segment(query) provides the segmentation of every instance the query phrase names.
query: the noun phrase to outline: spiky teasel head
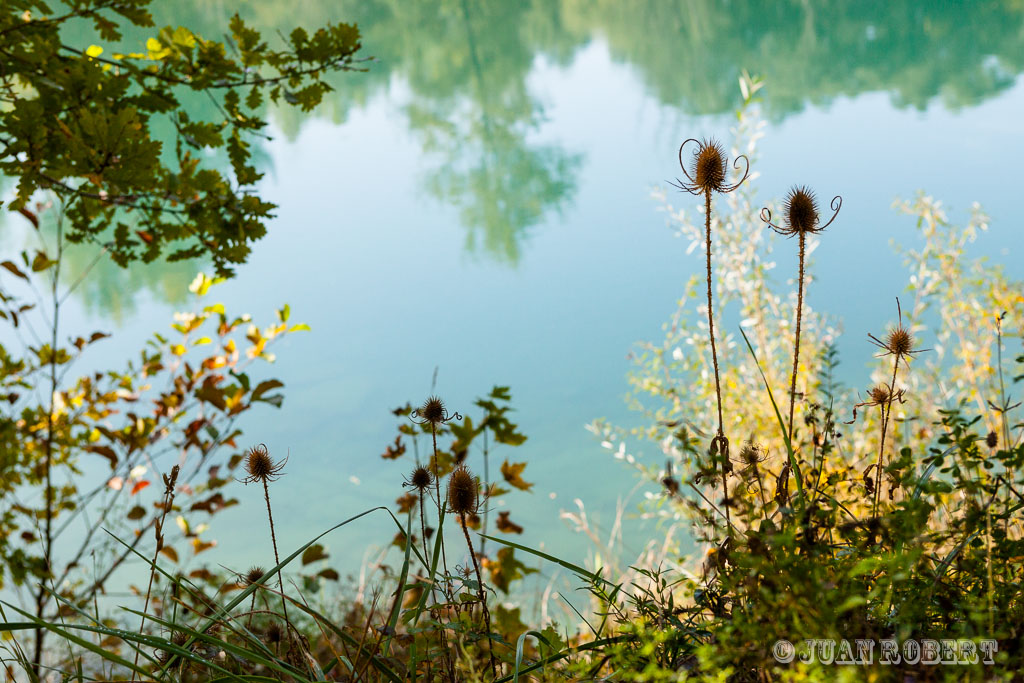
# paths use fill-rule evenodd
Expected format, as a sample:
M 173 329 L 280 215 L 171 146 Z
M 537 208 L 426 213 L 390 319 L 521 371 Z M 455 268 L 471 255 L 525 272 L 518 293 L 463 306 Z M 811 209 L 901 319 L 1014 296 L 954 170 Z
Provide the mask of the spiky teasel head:
M 265 444 L 259 444 L 248 451 L 245 463 L 245 470 L 248 476 L 243 479 L 243 483 L 261 482 L 265 483 L 274 481 L 282 475 L 282 471 L 287 462 L 288 458 L 276 463 L 271 457 Z
M 476 479 L 465 466 L 460 465 L 450 474 L 449 479 L 447 493 L 448 509 L 452 512 L 461 516 L 476 514 L 479 502 L 479 487 Z
M 178 657 L 177 653 L 172 652 L 164 649 L 159 649 L 157 653 L 157 659 L 161 666 L 166 666 L 172 663 Z M 188 638 L 186 633 L 178 631 L 173 631 L 169 640 L 171 644 L 178 648 L 183 648 Z
M 857 413 L 858 409 L 866 407 L 885 407 L 897 402 L 903 403 L 906 393 L 906 389 L 895 389 L 890 392 L 890 387 L 884 384 L 879 384 L 870 388 L 867 392 L 866 400 L 856 404 L 853 408 L 853 419 L 845 423 L 850 424 L 856 421 Z
M 273 622 L 267 627 L 266 634 L 266 639 L 269 644 L 274 644 L 282 642 L 285 636 L 285 631 L 279 623 Z
M 889 330 L 884 345 L 892 355 L 904 356 L 908 355 L 912 352 L 914 345 L 914 338 L 910 331 L 901 325 Z
M 461 419 L 461 415 L 457 412 L 453 413 L 449 413 L 442 399 L 436 396 L 431 396 L 426 399 L 422 405 L 413 411 L 412 416 L 419 419 L 421 424 L 430 424 L 436 427 L 453 419 Z
M 695 156 L 691 166 L 691 172 L 697 185 L 706 191 L 720 191 L 724 186 L 727 173 L 727 164 L 725 155 L 720 144 L 713 140 L 705 140 L 700 143 L 699 151 Z
M 746 465 L 750 467 L 756 467 L 759 463 L 764 461 L 767 457 L 762 446 L 751 441 L 747 441 L 743 445 L 740 450 L 739 456 L 741 461 Z
M 717 140 L 711 139 L 697 140 L 692 138 L 683 142 L 679 149 L 679 164 L 688 181 L 677 179 L 669 183 L 681 190 L 692 194 L 728 193 L 736 189 L 749 176 L 749 162 L 745 156 L 739 155 L 734 162 L 734 167 L 738 169 L 739 160 L 743 159 L 746 167 L 740 180 L 733 184 L 727 184 L 728 166 L 727 157 L 721 144 Z M 698 145 L 693 155 L 688 168 L 683 158 L 683 150 L 690 141 Z
M 822 225 L 816 196 L 812 190 L 806 186 L 795 186 L 790 189 L 784 200 L 783 210 L 786 223 L 773 224 L 771 211 L 766 207 L 761 210 L 761 219 L 770 227 L 778 233 L 788 237 L 796 235 L 803 235 L 820 233 L 834 221 L 842 205 L 842 197 L 837 195 L 833 198 L 830 206 L 834 213 L 830 219 Z
M 414 488 L 421 493 L 425 491 L 431 487 L 433 483 L 433 476 L 429 469 L 422 465 L 418 465 L 407 478 L 405 485 L 410 486 Z
M 896 326 L 889 329 L 883 341 L 871 334 L 868 335 L 870 341 L 884 351 L 880 356 L 896 355 L 897 361 L 901 359 L 909 361 L 914 354 L 920 353 L 928 349 L 915 349 L 916 340 L 910 330 L 903 325 L 900 304 L 897 298 L 898 316 L 898 322 Z
M 265 574 L 265 570 L 259 566 L 252 566 L 245 574 L 240 577 L 243 584 L 247 586 L 253 585 L 261 580 Z
M 890 387 L 884 384 L 880 384 L 869 389 L 866 401 L 857 405 L 856 407 L 867 406 L 865 407 L 882 406 L 897 402 L 904 403 L 905 389 L 896 389 L 890 392 Z
M 869 402 L 876 405 L 880 405 L 885 403 L 888 401 L 890 394 L 889 389 L 884 383 L 871 388 L 868 393 Z
M 805 186 L 792 188 L 785 199 L 784 206 L 789 229 L 798 233 L 802 232 L 806 233 L 818 231 L 819 215 L 816 197 L 812 191 Z

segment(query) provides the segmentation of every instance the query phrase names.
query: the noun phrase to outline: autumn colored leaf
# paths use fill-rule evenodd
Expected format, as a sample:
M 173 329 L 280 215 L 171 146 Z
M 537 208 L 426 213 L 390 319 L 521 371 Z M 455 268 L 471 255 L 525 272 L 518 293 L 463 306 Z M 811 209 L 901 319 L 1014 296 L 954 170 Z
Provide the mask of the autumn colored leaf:
M 419 500 L 419 497 L 415 494 L 411 492 L 409 492 L 395 500 L 399 507 L 399 513 L 407 513 L 415 507 Z
M 150 485 L 150 480 L 141 480 L 136 483 L 131 490 L 130 494 L 132 497 Z
M 14 263 L 9 260 L 4 260 L 6 261 L 0 262 L 0 266 L 6 269 L 14 275 L 22 279 L 27 281 L 29 280 L 28 276 L 19 269 Z
M 513 522 L 509 519 L 510 515 L 510 511 L 503 511 L 498 513 L 498 518 L 496 525 L 498 530 L 504 533 L 513 533 L 520 534 L 524 531 L 523 527 Z
M 104 457 L 109 461 L 111 469 L 113 469 L 117 466 L 118 460 L 116 453 L 113 449 L 108 446 L 100 445 L 90 445 L 85 447 L 86 451 L 100 455 Z
M 393 444 L 387 446 L 386 451 L 381 456 L 382 458 L 387 460 L 396 459 L 406 452 L 406 446 L 401 441 L 401 436 L 399 435 L 394 440 Z
M 217 545 L 216 541 L 211 541 L 205 542 L 197 537 L 192 540 L 193 550 L 194 554 L 196 555 Z
M 525 468 L 527 463 L 511 463 L 506 459 L 501 468 L 501 473 L 506 482 L 517 489 L 529 491 L 534 484 L 525 481 L 521 478 L 521 474 Z

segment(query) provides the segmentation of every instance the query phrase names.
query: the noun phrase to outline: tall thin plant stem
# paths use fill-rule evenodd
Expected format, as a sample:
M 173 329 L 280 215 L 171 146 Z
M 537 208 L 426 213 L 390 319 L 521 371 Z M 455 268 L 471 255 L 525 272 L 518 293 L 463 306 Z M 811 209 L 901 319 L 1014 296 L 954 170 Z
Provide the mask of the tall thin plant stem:
M 713 443 L 717 445 L 717 453 L 722 459 L 721 464 L 723 493 L 724 497 L 723 502 L 728 527 L 731 533 L 732 527 L 729 507 L 729 499 L 727 478 L 728 474 L 727 465 L 725 460 L 728 456 L 727 443 L 724 433 L 724 425 L 718 360 L 714 333 L 712 279 L 711 216 L 711 189 L 706 189 L 704 193 L 705 197 L 706 264 L 707 282 L 707 292 L 709 335 L 711 345 L 717 403 L 718 431 Z
M 878 459 L 876 466 L 876 481 L 875 492 L 872 510 L 872 517 L 876 517 L 879 502 L 879 498 L 882 482 L 882 463 L 888 422 L 891 416 L 892 405 L 894 400 L 895 383 L 899 365 L 900 355 L 895 353 L 894 367 L 892 379 L 889 388 L 889 393 L 883 413 L 881 436 Z
M 143 632 L 155 574 L 157 561 L 164 544 L 164 539 L 162 531 L 164 522 L 173 502 L 175 491 L 175 486 L 179 471 L 179 466 L 175 465 L 169 476 L 164 476 L 165 485 L 164 498 L 160 516 L 155 526 L 156 545 L 150 570 L 150 574 L 141 617 L 139 632 Z M 134 665 L 137 669 L 140 650 L 136 649 Z M 135 681 L 137 672 L 133 669 L 131 681 Z
M 483 451 L 484 473 L 484 496 L 486 500 L 490 493 L 489 470 L 489 452 L 488 433 L 486 427 L 483 431 Z M 480 546 L 480 555 L 485 556 L 486 533 L 489 533 L 489 505 L 485 505 L 482 525 L 483 531 L 481 535 Z M 481 424 L 487 427 L 486 414 Z
M 443 514 L 442 507 L 442 500 L 440 492 L 440 479 L 438 471 L 438 454 L 436 436 L 436 425 L 431 421 L 431 427 L 433 450 L 432 464 L 435 484 L 436 500 L 438 511 L 438 519 L 440 520 Z M 446 578 L 448 575 L 448 570 L 446 560 L 444 545 L 443 534 L 440 528 L 440 521 L 439 524 L 439 542 L 441 545 L 441 557 L 444 571 Z M 449 599 L 452 599 L 451 590 L 444 591 Z
M 792 444 L 795 402 L 801 334 L 802 316 L 802 305 L 804 292 L 805 270 L 805 254 L 806 236 L 804 232 L 799 232 L 798 302 L 796 313 L 796 319 L 793 364 L 791 380 L 788 431 L 789 440 Z
M 45 483 L 44 556 L 45 571 L 48 578 L 53 579 L 52 557 L 53 543 L 54 492 L 52 480 L 52 469 L 55 434 L 54 412 L 55 408 L 54 396 L 57 391 L 58 382 L 56 373 L 59 318 L 61 303 L 58 293 L 63 252 L 63 222 L 67 202 L 62 202 L 56 225 L 56 251 L 51 290 L 53 317 L 51 329 L 49 373 L 50 387 L 47 420 L 47 434 L 45 444 L 44 473 Z M 38 626 L 35 630 L 34 650 L 32 666 L 34 675 L 37 679 L 41 674 L 43 646 L 46 630 Z M 36 617 L 42 619 L 46 601 L 45 579 L 40 584 L 36 599 Z
M 421 490 L 419 493 L 419 501 L 421 528 L 422 540 L 424 551 L 424 561 L 428 563 L 425 569 L 429 574 L 430 568 L 429 564 L 432 554 L 429 549 L 427 534 L 427 530 L 425 518 L 425 491 Z
M 483 580 L 470 537 L 468 533 L 467 522 L 465 513 L 460 513 L 459 517 L 473 566 L 476 574 L 478 586 L 478 593 L 485 621 L 485 627 L 487 632 L 488 648 L 492 676 L 497 676 L 496 665 L 493 652 L 493 644 L 491 636 L 491 625 L 489 611 L 487 606 L 486 597 Z
M 272 514 L 269 495 L 269 489 L 265 478 L 262 482 L 264 490 L 270 528 L 275 561 L 275 566 L 280 565 L 278 550 L 276 540 L 276 534 Z M 284 595 L 283 582 L 283 578 L 280 567 L 277 569 L 279 588 L 281 592 L 281 598 L 283 614 L 286 624 L 290 623 L 287 611 L 286 600 Z

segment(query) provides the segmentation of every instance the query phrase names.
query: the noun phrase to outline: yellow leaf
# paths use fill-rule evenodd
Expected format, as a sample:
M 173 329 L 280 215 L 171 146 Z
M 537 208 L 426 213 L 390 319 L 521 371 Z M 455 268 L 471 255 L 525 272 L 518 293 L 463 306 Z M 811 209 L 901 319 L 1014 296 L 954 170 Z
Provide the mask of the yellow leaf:
M 521 474 L 526 467 L 526 463 L 510 463 L 507 459 L 501 466 L 501 473 L 507 483 L 521 490 L 530 490 L 533 484 L 525 481 L 521 478 Z
M 194 554 L 198 554 L 206 550 L 216 546 L 216 541 L 202 542 L 199 538 L 194 538 L 192 543 L 193 549 Z
M 85 50 L 85 54 L 90 57 L 97 57 L 103 53 L 103 47 L 96 45 L 91 45 Z
M 171 347 L 172 353 L 177 356 L 181 356 L 186 353 L 186 349 L 184 345 L 180 344 L 176 344 Z
M 206 294 L 213 283 L 213 280 L 204 274 L 200 272 L 191 283 L 189 286 L 190 291 L 201 297 Z
M 165 47 L 155 38 L 149 38 L 146 43 L 146 47 L 148 51 L 148 58 L 152 60 L 160 60 L 170 54 L 170 49 Z M 156 68 L 154 64 L 154 69 Z

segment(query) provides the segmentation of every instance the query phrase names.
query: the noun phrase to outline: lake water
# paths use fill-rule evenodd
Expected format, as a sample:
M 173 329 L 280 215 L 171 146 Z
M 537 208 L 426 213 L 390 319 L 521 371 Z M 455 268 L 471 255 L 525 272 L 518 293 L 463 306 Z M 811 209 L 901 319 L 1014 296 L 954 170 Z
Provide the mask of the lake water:
M 765 78 L 761 108 L 768 122 L 755 170 L 761 199 L 780 197 L 792 183 L 809 183 L 823 195 L 843 194 L 844 210 L 816 253 L 810 305 L 839 316 L 848 332 L 839 342 L 845 379 L 858 386 L 866 381 L 867 332 L 886 324 L 877 315 L 907 283 L 899 257 L 877 245 L 915 242 L 913 221 L 890 210 L 893 200 L 923 190 L 943 200 L 956 221 L 978 200 L 991 216 L 991 230 L 971 248 L 1024 277 L 1016 163 L 1023 150 L 1019 120 L 1024 107 L 1024 8 L 1018 3 L 900 3 L 748 2 L 413 2 L 402 0 L 295 2 L 240 2 L 241 12 L 267 34 L 334 20 L 357 21 L 363 33 L 367 72 L 343 74 L 325 105 L 309 116 L 271 110 L 273 140 L 261 148 L 262 194 L 280 206 L 267 234 L 236 278 L 213 291 L 229 308 L 268 321 L 283 302 L 313 329 L 279 345 L 272 374 L 285 382 L 285 405 L 246 416 L 244 443 L 265 442 L 275 455 L 290 453 L 288 473 L 272 491 L 282 552 L 357 511 L 394 501 L 407 466 L 379 458 L 396 427 L 390 408 L 427 397 L 437 367 L 436 390 L 453 409 L 472 414 L 471 401 L 497 384 L 509 385 L 527 444 L 492 455 L 525 461 L 534 492 L 508 497 L 514 520 L 527 528 L 519 541 L 579 560 L 591 546 L 558 517 L 579 498 L 603 529 L 637 481 L 583 427 L 598 416 L 628 425 L 633 418 L 624 404 L 629 349 L 638 340 L 659 339 L 686 281 L 704 263 L 668 230 L 650 190 L 677 175 L 676 151 L 682 139 L 714 135 L 727 141 L 741 97 L 737 81 L 743 69 Z M 107 264 L 97 271 L 65 315 L 67 330 L 112 330 L 115 339 L 97 346 L 89 363 L 112 364 L 167 324 L 182 304 L 196 264 L 159 264 L 122 271 Z M 203 557 L 236 568 L 267 559 L 266 530 L 245 512 L 261 504 L 257 488 L 236 487 L 242 505 L 219 514 L 212 531 L 220 546 Z M 327 538 L 337 568 L 359 568 L 368 547 L 391 541 L 393 524 L 381 516 Z M 184 24 L 212 37 L 222 34 L 234 3 L 180 1 L 160 7 L 157 23 Z M 25 239 L 20 222 L 4 217 L 3 249 L 20 250 Z M 626 536 L 626 551 L 639 550 L 651 529 Z M 793 270 L 780 254 L 780 273 Z M 680 195 L 677 206 L 697 201 Z

